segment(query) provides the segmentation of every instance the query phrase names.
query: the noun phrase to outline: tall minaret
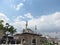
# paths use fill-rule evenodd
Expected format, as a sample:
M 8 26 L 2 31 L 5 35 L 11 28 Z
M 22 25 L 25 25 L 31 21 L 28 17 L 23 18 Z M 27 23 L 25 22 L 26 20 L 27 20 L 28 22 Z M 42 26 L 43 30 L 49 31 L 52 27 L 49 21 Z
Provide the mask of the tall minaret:
M 26 21 L 26 28 L 27 30 L 28 22 L 28 21 Z
M 37 25 L 35 25 L 35 30 L 37 30 Z
M 37 25 L 35 25 L 35 33 L 37 33 Z
M 27 20 L 25 26 L 26 26 L 24 30 L 23 28 L 23 33 L 24 33 L 28 32 L 27 28 L 28 24 L 28 21 Z

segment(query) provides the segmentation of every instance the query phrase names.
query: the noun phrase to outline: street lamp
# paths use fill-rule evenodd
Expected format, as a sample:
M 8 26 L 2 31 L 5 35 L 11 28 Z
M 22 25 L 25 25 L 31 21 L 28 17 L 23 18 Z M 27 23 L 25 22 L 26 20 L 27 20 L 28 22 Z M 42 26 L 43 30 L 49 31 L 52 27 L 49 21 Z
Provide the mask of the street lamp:
M 6 38 L 7 36 L 6 41 L 6 45 L 8 45 L 8 35 L 10 35 L 10 32 L 8 31 L 6 31 Z

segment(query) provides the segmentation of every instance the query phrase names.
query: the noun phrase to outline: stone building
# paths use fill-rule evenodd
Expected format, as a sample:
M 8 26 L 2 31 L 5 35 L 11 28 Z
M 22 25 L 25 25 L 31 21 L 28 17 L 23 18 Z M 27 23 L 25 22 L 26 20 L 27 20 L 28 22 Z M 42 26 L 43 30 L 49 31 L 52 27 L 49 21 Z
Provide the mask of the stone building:
M 20 34 L 17 34 L 14 36 L 17 41 L 18 39 L 20 44 L 33 45 L 40 45 L 40 37 L 41 35 L 29 33 L 24 33 Z
M 4 31 L 2 30 L 0 30 L 0 40 L 4 35 Z
M 48 40 L 45 38 L 43 38 L 41 34 L 37 34 L 32 31 L 31 29 L 27 28 L 28 25 L 26 21 L 26 29 L 23 29 L 23 32 L 20 34 L 16 34 L 14 35 L 14 39 L 20 41 L 18 43 L 25 45 L 42 45 L 41 42 L 41 40 L 45 41 L 42 39 L 44 39 Z

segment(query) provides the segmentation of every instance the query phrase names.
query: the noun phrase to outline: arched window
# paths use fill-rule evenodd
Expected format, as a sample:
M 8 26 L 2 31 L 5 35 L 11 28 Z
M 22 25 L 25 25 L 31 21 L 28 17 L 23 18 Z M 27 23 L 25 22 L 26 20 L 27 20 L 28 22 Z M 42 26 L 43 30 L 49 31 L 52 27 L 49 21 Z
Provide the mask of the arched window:
M 23 43 L 26 43 L 26 41 L 27 40 L 23 39 Z
M 32 45 L 36 45 L 36 39 L 32 39 Z

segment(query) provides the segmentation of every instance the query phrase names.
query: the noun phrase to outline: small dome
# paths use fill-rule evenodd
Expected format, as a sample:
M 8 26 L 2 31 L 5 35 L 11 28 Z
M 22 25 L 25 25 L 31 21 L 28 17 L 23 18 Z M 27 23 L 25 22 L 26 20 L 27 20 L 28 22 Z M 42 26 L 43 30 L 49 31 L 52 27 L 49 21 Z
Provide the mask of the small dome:
M 33 33 L 33 31 L 31 29 L 27 28 L 28 29 L 23 29 L 23 33 Z

